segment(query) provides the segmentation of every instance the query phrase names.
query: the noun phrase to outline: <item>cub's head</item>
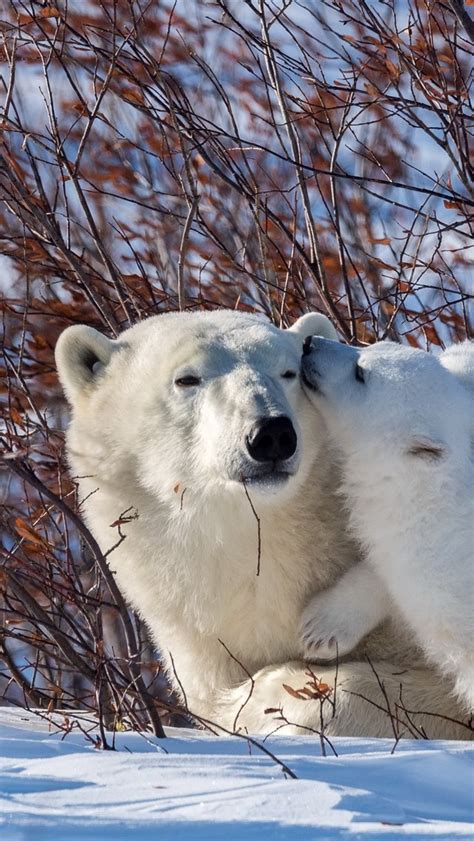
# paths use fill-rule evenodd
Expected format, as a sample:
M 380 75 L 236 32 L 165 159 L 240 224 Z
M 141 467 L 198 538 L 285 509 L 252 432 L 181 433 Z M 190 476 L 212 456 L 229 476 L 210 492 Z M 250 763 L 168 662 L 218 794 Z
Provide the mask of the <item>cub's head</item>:
M 391 475 L 392 467 L 399 476 L 400 467 L 423 463 L 431 468 L 441 464 L 449 457 L 465 458 L 469 451 L 469 418 L 468 395 L 456 377 L 440 363 L 439 358 L 420 350 L 385 342 L 360 349 L 316 338 L 305 343 L 302 370 L 302 376 L 312 400 L 326 420 L 330 432 L 346 453 L 360 456 L 361 463 L 368 463 L 375 469 L 379 467 L 385 476 Z
M 335 330 L 324 316 L 311 314 L 302 317 L 290 330 L 280 330 L 257 316 L 231 311 L 157 315 L 125 331 L 117 340 L 111 341 L 95 330 L 85 326 L 70 327 L 60 336 L 55 355 L 62 385 L 73 410 L 68 439 L 69 457 L 75 473 L 97 477 L 97 484 L 138 484 L 163 499 L 185 489 L 204 494 L 213 489 L 220 493 L 247 485 L 264 499 L 299 483 L 315 457 L 321 438 L 315 414 L 301 381 L 300 366 L 304 337 L 315 332 L 335 338 Z

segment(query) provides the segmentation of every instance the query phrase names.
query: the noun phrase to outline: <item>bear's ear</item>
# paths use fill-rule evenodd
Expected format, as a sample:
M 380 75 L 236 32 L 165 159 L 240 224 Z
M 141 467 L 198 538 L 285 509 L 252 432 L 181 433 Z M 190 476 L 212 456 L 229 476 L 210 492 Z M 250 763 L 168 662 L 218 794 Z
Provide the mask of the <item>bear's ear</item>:
M 307 313 L 301 317 L 291 326 L 290 331 L 295 332 L 305 338 L 309 336 L 316 335 L 328 339 L 338 341 L 337 333 L 334 327 L 330 321 L 325 315 L 318 313 Z
M 114 349 L 115 343 L 93 328 L 83 325 L 75 325 L 68 328 L 60 335 L 55 348 L 55 358 L 60 381 L 69 402 L 74 403 L 75 399 L 93 382 L 99 372 L 108 364 Z

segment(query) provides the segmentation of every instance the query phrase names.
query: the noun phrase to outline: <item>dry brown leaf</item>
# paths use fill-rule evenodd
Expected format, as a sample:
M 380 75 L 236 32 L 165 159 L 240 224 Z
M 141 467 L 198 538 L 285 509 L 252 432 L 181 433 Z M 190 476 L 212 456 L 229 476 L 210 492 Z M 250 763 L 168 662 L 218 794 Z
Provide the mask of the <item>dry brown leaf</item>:
M 300 693 L 300 690 L 296 690 L 294 689 L 290 686 L 286 684 L 283 684 L 283 687 L 291 696 L 300 700 L 307 700 L 304 696 L 302 697 Z
M 24 419 L 20 412 L 15 408 L 11 408 L 10 415 L 15 424 L 20 425 L 18 426 L 24 427 Z
M 53 17 L 60 18 L 60 12 L 56 6 L 52 6 L 41 9 L 39 13 L 39 17 L 44 18 L 51 18 Z
M 17 517 L 15 521 L 15 528 L 18 534 L 23 538 L 36 545 L 44 546 L 44 542 L 42 538 L 34 531 L 34 529 L 21 518 Z

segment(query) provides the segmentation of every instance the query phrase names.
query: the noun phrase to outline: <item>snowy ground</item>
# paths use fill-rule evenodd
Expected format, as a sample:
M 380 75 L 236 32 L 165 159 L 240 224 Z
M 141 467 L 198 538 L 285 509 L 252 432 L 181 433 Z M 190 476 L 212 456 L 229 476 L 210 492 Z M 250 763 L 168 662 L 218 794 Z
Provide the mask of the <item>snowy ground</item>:
M 241 739 L 217 737 L 190 730 L 169 730 L 163 749 L 156 740 L 146 740 L 138 734 L 118 733 L 115 753 L 95 750 L 78 730 L 62 738 L 55 728 L 28 712 L 0 708 L 0 836 L 3 841 L 118 841 L 129 839 L 161 841 L 218 841 L 268 841 L 328 841 L 366 837 L 372 839 L 427 838 L 449 841 L 458 838 L 473 838 L 474 767 L 472 746 L 459 742 L 402 742 L 391 756 L 393 743 L 388 740 L 334 739 L 338 756 L 321 756 L 318 739 L 302 737 L 274 737 L 265 743 L 299 778 L 286 778 L 280 766 Z

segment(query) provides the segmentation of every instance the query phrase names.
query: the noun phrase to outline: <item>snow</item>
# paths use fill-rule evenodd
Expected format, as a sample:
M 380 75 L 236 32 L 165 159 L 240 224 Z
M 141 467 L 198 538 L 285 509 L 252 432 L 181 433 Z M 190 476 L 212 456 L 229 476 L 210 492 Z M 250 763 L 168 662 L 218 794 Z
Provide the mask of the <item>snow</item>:
M 0 836 L 3 841 L 113 841 L 128 839 L 171 841 L 242 841 L 282 841 L 332 841 L 336 839 L 435 838 L 439 841 L 474 837 L 474 751 L 468 742 L 401 741 L 395 748 L 392 740 L 334 738 L 333 743 L 338 755 L 322 756 L 318 738 L 274 736 L 264 744 L 297 775 L 297 779 L 287 778 L 278 764 L 242 738 L 216 736 L 188 729 L 168 729 L 164 742 L 135 733 L 117 733 L 115 751 L 97 751 L 77 728 L 65 736 L 51 723 L 30 712 L 0 708 Z M 77 718 L 90 730 L 87 718 Z

